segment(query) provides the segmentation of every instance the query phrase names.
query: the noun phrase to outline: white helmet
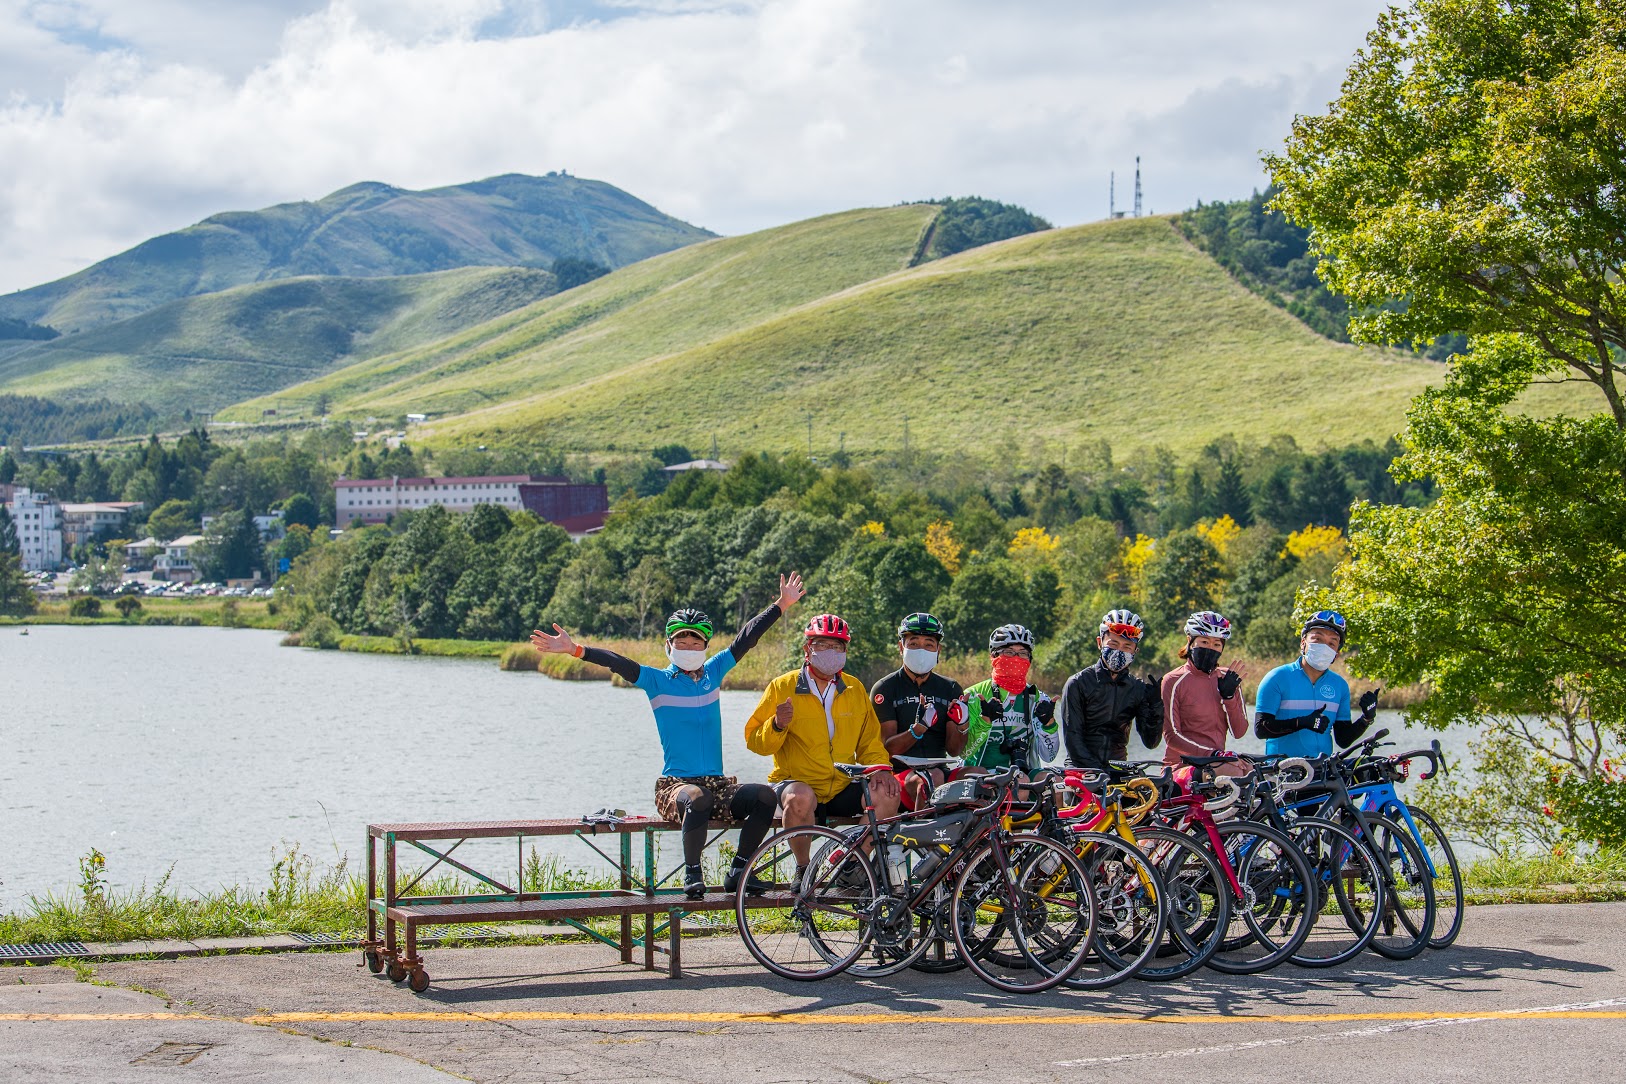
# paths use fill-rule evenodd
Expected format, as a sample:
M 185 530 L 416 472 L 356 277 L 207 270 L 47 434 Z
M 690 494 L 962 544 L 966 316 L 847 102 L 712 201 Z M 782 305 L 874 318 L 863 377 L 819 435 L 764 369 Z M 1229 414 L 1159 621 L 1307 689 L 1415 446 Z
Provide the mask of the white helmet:
M 1188 637 L 1205 636 L 1228 640 L 1231 634 L 1232 626 L 1228 619 L 1216 612 L 1206 610 L 1191 614 L 1185 622 L 1184 631 Z
M 1035 640 L 1031 632 L 1023 626 L 1016 624 L 1006 624 L 998 628 L 990 635 L 989 650 L 991 654 L 1009 646 L 1018 645 L 1027 647 L 1031 650 L 1035 644 Z
M 1129 610 L 1120 608 L 1108 612 L 1101 620 L 1098 631 L 1098 636 L 1103 636 L 1110 631 L 1127 639 L 1139 641 L 1144 633 L 1144 623 L 1140 616 Z

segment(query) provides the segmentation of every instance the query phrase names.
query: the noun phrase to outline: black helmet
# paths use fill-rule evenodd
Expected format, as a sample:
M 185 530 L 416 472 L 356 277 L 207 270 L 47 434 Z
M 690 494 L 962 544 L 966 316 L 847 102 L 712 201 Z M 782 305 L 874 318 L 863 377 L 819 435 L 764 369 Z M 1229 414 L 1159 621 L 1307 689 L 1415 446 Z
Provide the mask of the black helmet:
M 900 641 L 911 635 L 923 635 L 935 637 L 940 641 L 944 638 L 944 627 L 938 618 L 928 613 L 913 613 L 904 618 L 898 628 L 897 636 Z
M 1301 629 L 1301 637 L 1313 629 L 1325 629 L 1336 632 L 1341 646 L 1347 636 L 1347 622 L 1343 615 L 1334 610 L 1318 610 L 1304 624 Z
M 668 640 L 682 631 L 694 631 L 709 643 L 715 630 L 712 620 L 704 612 L 694 608 L 682 608 L 671 614 L 666 623 L 665 635 Z

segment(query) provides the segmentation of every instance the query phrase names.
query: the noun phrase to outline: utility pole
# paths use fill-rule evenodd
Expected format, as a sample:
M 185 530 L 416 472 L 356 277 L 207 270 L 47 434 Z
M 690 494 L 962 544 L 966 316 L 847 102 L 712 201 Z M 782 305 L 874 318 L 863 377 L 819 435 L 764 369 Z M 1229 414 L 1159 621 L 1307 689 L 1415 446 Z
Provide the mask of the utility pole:
M 903 454 L 906 462 L 909 455 L 909 418 L 906 413 L 903 417 Z
M 1138 218 L 1142 216 L 1142 191 L 1140 161 L 1140 156 L 1137 155 L 1135 161 L 1136 165 L 1135 172 L 1133 217 Z
M 811 412 L 805 412 L 808 434 L 808 455 L 811 460 L 813 453 L 813 416 Z
M 1109 220 L 1116 217 L 1115 208 L 1115 171 L 1109 171 Z
M 710 458 L 714 461 L 718 461 L 718 444 L 715 432 L 711 435 L 711 445 Z

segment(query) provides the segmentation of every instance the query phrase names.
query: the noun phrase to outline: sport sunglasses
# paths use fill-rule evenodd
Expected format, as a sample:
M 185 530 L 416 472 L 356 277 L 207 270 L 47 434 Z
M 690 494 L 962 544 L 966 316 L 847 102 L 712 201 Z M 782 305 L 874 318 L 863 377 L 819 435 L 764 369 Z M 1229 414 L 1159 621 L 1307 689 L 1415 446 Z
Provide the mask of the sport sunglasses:
M 1341 631 L 1346 629 L 1346 620 L 1339 612 L 1328 610 L 1322 610 L 1315 613 L 1310 620 L 1314 622 L 1324 622 L 1330 624 Z
M 1126 639 L 1137 640 L 1143 635 L 1143 629 L 1128 624 L 1114 623 L 1106 626 L 1106 631 Z

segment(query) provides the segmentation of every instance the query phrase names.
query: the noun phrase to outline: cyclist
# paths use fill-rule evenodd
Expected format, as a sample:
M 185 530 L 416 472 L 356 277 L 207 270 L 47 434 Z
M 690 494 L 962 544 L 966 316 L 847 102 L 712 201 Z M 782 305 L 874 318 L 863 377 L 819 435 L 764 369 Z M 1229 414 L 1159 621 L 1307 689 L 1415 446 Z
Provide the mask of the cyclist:
M 707 658 L 705 653 L 715 628 L 709 616 L 694 608 L 674 611 L 664 628 L 669 666 L 663 669 L 643 666 L 615 652 L 578 644 L 556 623 L 554 635 L 534 630 L 530 641 L 539 651 L 568 654 L 603 667 L 641 689 L 650 700 L 663 752 L 663 770 L 655 785 L 655 807 L 662 818 L 681 824 L 685 866 L 685 896 L 694 900 L 707 892 L 700 860 L 712 818 L 741 824 L 737 853 L 723 883 L 725 892 L 734 892 L 750 858 L 770 827 L 777 800 L 772 789 L 764 784 L 743 784 L 723 774 L 720 702 L 721 680 L 775 622 L 806 593 L 799 574 L 781 575 L 779 599 L 744 625 L 727 648 Z M 746 886 L 749 893 L 760 894 L 767 886 L 754 882 Z
M 1096 641 L 1100 657 L 1095 663 L 1068 678 L 1061 697 L 1062 729 L 1067 751 L 1066 765 L 1072 767 L 1106 770 L 1111 760 L 1125 760 L 1131 722 L 1148 750 L 1156 747 L 1162 738 L 1163 716 L 1161 697 L 1157 685 L 1129 674 L 1129 667 L 1145 633 L 1142 618 L 1127 609 L 1115 609 L 1102 616 Z
M 838 762 L 888 766 L 890 759 L 870 697 L 858 681 L 843 674 L 851 631 L 847 622 L 832 613 L 813 616 L 804 630 L 803 666 L 771 680 L 745 725 L 746 746 L 753 752 L 774 758 L 769 780 L 781 806 L 783 826 L 789 828 L 832 817 L 852 817 L 864 812 L 863 786 L 834 768 Z M 878 817 L 895 816 L 899 805 L 899 783 L 889 771 L 872 774 L 870 796 Z M 793 841 L 799 880 L 808 859 L 806 838 Z
M 1377 696 L 1370 690 L 1360 698 L 1361 716 L 1352 720 L 1348 682 L 1329 669 L 1342 651 L 1347 629 L 1346 619 L 1336 611 L 1322 610 L 1312 615 L 1301 628 L 1300 658 L 1273 669 L 1262 681 L 1256 699 L 1255 736 L 1266 740 L 1266 754 L 1309 757 L 1330 755 L 1336 747 L 1346 746 L 1358 739 L 1375 717 Z
M 992 677 L 969 687 L 964 693 L 969 717 L 963 756 L 968 768 L 995 769 L 1014 763 L 1026 771 L 1034 771 L 1056 755 L 1060 744 L 1053 700 L 1028 681 L 1035 638 L 1026 627 L 1009 623 L 994 630 L 989 641 Z
M 1188 640 L 1178 653 L 1184 664 L 1162 677 L 1161 689 L 1166 745 L 1163 761 L 1172 767 L 1181 767 L 1182 757 L 1223 755 L 1228 737 L 1241 738 L 1247 731 L 1247 717 L 1239 691 L 1244 675 L 1239 668 L 1224 668 L 1217 666 L 1233 629 L 1229 620 L 1216 612 L 1204 610 L 1190 615 L 1183 628 Z M 1219 765 L 1215 770 L 1228 775 L 1242 775 L 1250 768 L 1247 764 Z
M 929 613 L 915 613 L 905 617 L 898 627 L 898 645 L 903 665 L 875 682 L 869 694 L 879 721 L 882 741 L 893 756 L 936 758 L 960 755 L 965 747 L 970 721 L 960 684 L 935 672 L 944 632 L 941 622 Z M 899 767 L 897 774 L 904 809 L 924 808 L 932 788 L 946 781 L 947 773 L 940 769 L 912 770 Z

